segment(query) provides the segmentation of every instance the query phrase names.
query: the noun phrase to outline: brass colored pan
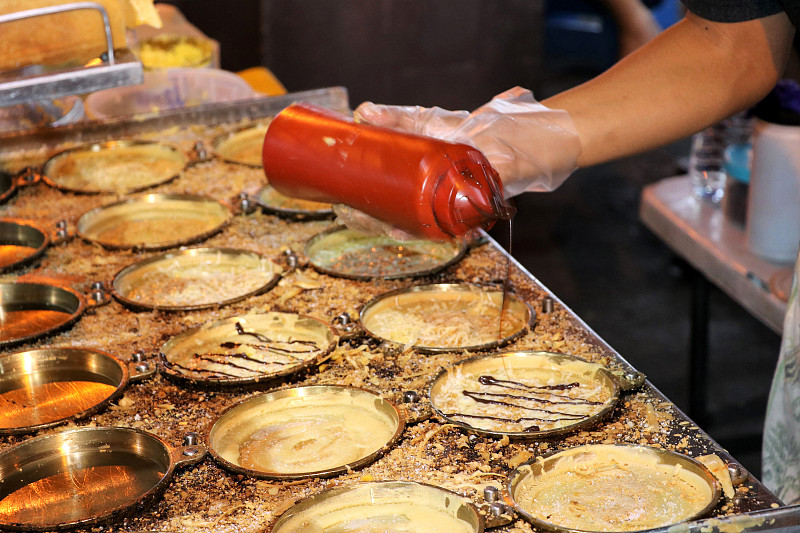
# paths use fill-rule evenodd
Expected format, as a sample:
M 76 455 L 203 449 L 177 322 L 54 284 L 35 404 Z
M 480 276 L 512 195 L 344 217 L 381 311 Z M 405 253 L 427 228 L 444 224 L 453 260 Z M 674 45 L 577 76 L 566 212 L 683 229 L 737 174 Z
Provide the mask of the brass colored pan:
M 4 203 L 8 200 L 22 187 L 34 184 L 39 181 L 39 176 L 35 172 L 26 170 L 19 174 L 15 175 L 0 170 L 0 204 Z
M 476 356 L 441 371 L 431 384 L 429 395 L 432 408 L 442 418 L 469 431 L 499 437 L 505 436 L 516 439 L 534 439 L 558 436 L 590 427 L 609 414 L 619 400 L 620 388 L 618 378 L 601 365 L 589 362 L 567 355 L 543 352 L 517 351 Z
M 409 346 L 424 353 L 483 351 L 501 346 L 522 335 L 533 322 L 535 314 L 529 306 L 512 292 L 507 292 L 504 300 L 503 290 L 468 284 L 433 284 L 395 290 L 378 296 L 367 303 L 360 312 L 360 323 L 366 333 L 378 339 L 401 346 Z
M 94 350 L 62 347 L 30 350 L 1 355 L 0 362 L 0 434 L 23 434 L 86 417 L 98 412 L 120 396 L 129 382 L 142 379 L 154 373 L 154 368 L 134 363 L 126 364 L 110 354 Z
M 85 145 L 63 151 L 50 158 L 42 168 L 43 180 L 49 185 L 60 190 L 69 192 L 95 194 L 102 193 L 129 193 L 136 192 L 171 181 L 179 176 L 190 162 L 188 156 L 179 150 L 171 146 L 154 142 L 120 140 Z
M 267 312 L 250 314 L 209 322 L 185 331 L 169 340 L 160 350 L 162 372 L 174 379 L 197 384 L 220 386 L 240 386 L 275 380 L 297 373 L 311 366 L 333 351 L 339 339 L 328 324 L 314 318 L 283 312 Z
M 268 185 L 259 190 L 256 196 L 256 203 L 267 213 L 294 220 L 316 220 L 330 218 L 334 216 L 331 204 L 289 197 L 282 194 L 272 187 Z
M 30 264 L 42 256 L 50 243 L 50 238 L 47 232 L 32 221 L 16 219 L 0 219 L 0 272 L 6 272 Z
M 377 393 L 358 388 L 320 385 L 276 390 L 246 400 L 228 409 L 213 423 L 208 436 L 209 453 L 226 469 L 250 476 L 275 479 L 301 479 L 311 477 L 329 477 L 363 467 L 375 461 L 390 449 L 399 439 L 405 426 L 404 418 L 394 405 Z
M 116 202 L 90 210 L 81 216 L 77 224 L 78 235 L 85 239 L 111 249 L 161 250 L 197 242 L 208 238 L 223 229 L 232 219 L 233 214 L 227 206 L 211 198 L 196 195 L 158 194 L 149 194 Z
M 0 348 L 32 340 L 68 327 L 78 320 L 86 308 L 84 298 L 77 292 L 69 288 L 40 283 L 4 282 L 0 284 Z
M 405 533 L 482 533 L 484 529 L 484 518 L 470 501 L 455 493 L 432 485 L 405 481 L 384 481 L 364 483 L 326 490 L 303 499 L 283 513 L 271 529 L 272 533 L 321 533 L 339 531 L 401 531 Z
M 721 490 L 715 477 L 699 462 L 687 456 L 660 448 L 622 444 L 596 444 L 571 448 L 523 464 L 511 474 L 508 486 L 509 494 L 518 513 L 537 528 L 564 533 L 645 531 L 669 526 L 704 516 L 715 507 L 721 495 Z
M 244 127 L 232 132 L 219 135 L 212 140 L 212 147 L 215 153 L 225 161 L 256 168 L 262 168 L 262 150 L 268 124 L 256 124 Z
M 112 428 L 83 428 L 35 437 L 0 452 L 0 529 L 31 531 L 47 531 L 89 526 L 122 518 L 151 504 L 160 497 L 171 481 L 176 468 L 196 463 L 204 457 L 204 450 L 197 446 L 170 447 L 155 435 L 131 428 L 116 427 Z
M 114 296 L 124 304 L 134 308 L 174 311 L 203 309 L 237 302 L 270 289 L 278 282 L 283 269 L 278 264 L 254 252 L 223 248 L 191 248 L 167 253 L 139 261 L 121 270 L 114 278 L 112 289 Z
M 454 264 L 463 258 L 468 248 L 464 241 L 437 242 L 425 240 L 397 241 L 382 235 L 369 235 L 343 227 L 337 227 L 312 237 L 305 246 L 305 253 L 314 268 L 326 274 L 352 279 L 365 280 L 380 278 L 385 279 L 393 279 L 432 275 Z

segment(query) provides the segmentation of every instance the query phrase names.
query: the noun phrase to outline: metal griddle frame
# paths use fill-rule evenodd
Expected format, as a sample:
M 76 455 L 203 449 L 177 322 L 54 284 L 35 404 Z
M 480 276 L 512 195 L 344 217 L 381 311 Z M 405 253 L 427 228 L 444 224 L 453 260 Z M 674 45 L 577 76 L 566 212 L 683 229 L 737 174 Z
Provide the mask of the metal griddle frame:
M 129 118 L 122 118 L 83 122 L 54 128 L 0 135 L 0 167 L 5 156 L 16 150 L 31 150 L 46 147 L 54 148 L 66 142 L 97 142 L 116 139 L 178 126 L 223 124 L 269 117 L 294 102 L 303 101 L 314 103 L 344 112 L 350 110 L 346 88 L 330 87 L 284 95 L 165 111 Z M 699 520 L 676 526 L 648 530 L 648 533 L 721 533 L 734 530 L 743 533 L 766 531 L 786 533 L 800 531 L 800 505 L 786 506 L 760 482 L 751 477 L 747 484 L 750 490 L 746 496 L 732 503 L 735 515 Z M 670 443 L 688 442 L 688 446 L 680 450 L 693 456 L 715 453 L 727 463 L 739 463 L 702 429 L 694 429 L 692 421 L 647 380 L 641 389 L 654 403 L 665 402 L 671 405 L 679 421 L 677 433 L 668 437 Z M 582 329 L 586 339 L 616 358 L 617 366 L 632 373 L 637 372 L 630 364 L 522 266 L 512 257 L 511 262 L 531 280 L 541 287 L 556 302 L 570 313 L 578 327 Z M 496 241 L 485 235 L 490 244 L 506 254 Z

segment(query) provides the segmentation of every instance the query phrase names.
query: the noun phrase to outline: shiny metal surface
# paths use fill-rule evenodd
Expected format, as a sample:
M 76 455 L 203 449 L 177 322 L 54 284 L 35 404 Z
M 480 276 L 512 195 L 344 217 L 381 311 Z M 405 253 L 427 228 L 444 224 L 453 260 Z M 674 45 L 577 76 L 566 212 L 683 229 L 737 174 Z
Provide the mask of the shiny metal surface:
M 229 387 L 256 384 L 262 382 L 272 383 L 276 380 L 295 374 L 314 365 L 336 348 L 338 338 L 329 326 L 320 320 L 291 313 L 271 312 L 243 315 L 210 322 L 189 329 L 168 340 L 160 349 L 161 371 L 173 379 L 190 383 Z
M 111 249 L 161 250 L 202 241 L 219 232 L 229 223 L 234 215 L 228 207 L 212 198 L 196 195 L 170 194 L 149 194 L 133 198 L 129 198 L 90 210 L 82 215 L 77 222 L 77 234 L 84 239 Z
M 82 297 L 71 289 L 40 283 L 0 282 L 0 348 L 28 341 L 72 325 L 85 310 L 85 304 Z
M 212 139 L 212 148 L 217 155 L 227 162 L 258 168 L 262 167 L 262 150 L 264 139 L 268 126 L 268 122 L 245 126 L 229 133 L 222 134 Z
M 465 241 L 439 242 L 423 240 L 396 241 L 382 235 L 369 235 L 344 227 L 335 227 L 312 237 L 305 246 L 304 251 L 314 268 L 326 274 L 350 279 L 365 280 L 380 278 L 385 279 L 394 279 L 433 275 L 458 262 L 466 253 L 468 247 Z
M 120 517 L 133 510 L 150 504 L 164 492 L 177 466 L 192 464 L 201 460 L 204 454 L 197 446 L 191 447 L 199 452 L 189 456 L 184 448 L 171 448 L 155 435 L 131 428 L 82 428 L 33 438 L 0 452 L 0 528 L 31 531 L 54 530 L 92 525 Z
M 405 421 L 400 411 L 390 402 L 377 393 L 354 387 L 315 385 L 276 390 L 247 399 L 225 410 L 212 425 L 208 433 L 208 451 L 224 468 L 237 473 L 255 477 L 286 480 L 316 477 L 330 477 L 366 466 L 384 455 L 400 438 L 405 427 Z M 241 464 L 242 450 L 250 442 L 261 439 L 263 433 L 264 442 L 283 446 L 281 439 L 288 440 L 300 435 L 305 438 L 292 450 L 293 460 L 302 461 L 304 455 L 313 461 L 319 457 L 308 454 L 336 451 L 343 447 L 343 437 L 335 435 L 335 427 L 339 422 L 337 410 L 340 406 L 351 407 L 362 414 L 350 418 L 345 422 L 351 426 L 362 426 L 372 417 L 381 419 L 392 425 L 392 436 L 383 442 L 376 434 L 369 444 L 375 450 L 353 461 L 321 469 L 284 471 L 267 467 L 249 468 Z M 304 409 L 318 409 L 323 415 L 308 414 Z M 282 434 L 285 426 L 292 435 Z
M 36 222 L 24 220 L 6 218 L 8 219 L 0 219 L 0 273 L 8 271 L 29 264 L 43 255 L 50 242 L 50 238 L 46 231 L 38 226 Z
M 479 355 L 442 370 L 432 382 L 429 391 L 430 404 L 437 415 L 449 423 L 471 432 L 500 438 L 504 436 L 521 440 L 531 440 L 561 436 L 591 427 L 610 414 L 619 400 L 620 388 L 618 379 L 603 366 L 586 362 L 568 355 L 544 352 L 522 351 L 514 351 L 495 354 Z M 570 424 L 548 429 L 534 429 L 523 431 L 491 430 L 478 427 L 458 418 L 457 414 L 446 413 L 442 407 L 443 386 L 448 376 L 452 373 L 457 375 L 502 376 L 509 372 L 524 370 L 535 370 L 545 366 L 553 365 L 557 367 L 563 364 L 573 364 L 583 368 L 582 372 L 592 376 L 592 381 L 610 398 L 590 416 Z M 524 394 L 516 389 L 513 394 Z
M 192 248 L 169 252 L 142 260 L 123 269 L 115 276 L 112 285 L 112 294 L 122 303 L 133 308 L 166 310 L 170 311 L 203 309 L 237 302 L 270 289 L 276 285 L 282 275 L 282 268 L 276 263 L 254 252 L 223 248 Z M 213 287 L 215 273 L 224 279 L 221 287 Z M 243 288 L 243 282 L 258 275 L 263 277 L 248 285 Z M 236 276 L 232 280 L 224 276 Z
M 684 470 L 694 474 L 701 478 L 711 492 L 711 497 L 705 505 L 699 506 L 687 521 L 693 520 L 707 515 L 717 504 L 722 495 L 721 487 L 712 473 L 694 458 L 672 451 L 656 447 L 624 444 L 597 444 L 586 445 L 555 452 L 538 459 L 534 459 L 518 467 L 510 474 L 508 482 L 508 492 L 518 514 L 537 528 L 560 533 L 594 533 L 589 529 L 577 529 L 543 520 L 534 515 L 532 511 L 521 506 L 518 501 L 525 484 L 539 479 L 557 475 L 551 473 L 556 463 L 567 457 L 577 457 L 586 464 L 591 464 L 595 449 L 608 449 L 617 450 L 621 453 L 642 454 L 653 454 L 658 456 L 658 464 L 676 468 L 676 472 Z M 554 490 L 560 490 L 560 483 L 553 483 Z M 580 502 L 575 502 L 575 506 L 580 506 Z M 647 528 L 648 532 L 654 528 Z
M 402 481 L 383 481 L 363 483 L 354 486 L 329 489 L 303 499 L 284 512 L 271 528 L 272 533 L 299 533 L 316 520 L 324 521 L 332 528 L 342 527 L 354 522 L 364 522 L 369 531 L 389 531 L 392 524 L 400 524 L 400 528 L 408 520 L 401 511 L 394 510 L 399 506 L 406 506 L 409 512 L 416 508 L 425 508 L 428 512 L 454 520 L 461 524 L 464 530 L 473 533 L 483 533 L 485 523 L 484 516 L 480 514 L 469 500 L 451 491 L 435 486 L 422 483 Z M 390 506 L 397 514 L 386 514 L 386 509 L 380 506 Z M 353 517 L 352 508 L 357 508 L 360 513 Z M 375 529 L 369 528 L 370 523 Z
M 64 347 L 36 349 L 0 355 L 0 434 L 24 434 L 89 416 L 103 409 L 120 396 L 131 378 L 142 377 L 148 372 L 140 373 L 110 354 L 94 350 Z
M 255 200 L 258 206 L 262 208 L 265 212 L 294 220 L 316 220 L 329 218 L 333 218 L 334 215 L 331 204 L 293 198 L 284 195 L 280 193 L 271 186 L 267 185 L 257 192 L 255 196 Z
M 369 322 L 381 313 L 390 312 L 405 305 L 415 305 L 430 309 L 431 317 L 435 313 L 434 306 L 454 300 L 458 302 L 457 308 L 466 312 L 475 308 L 483 299 L 496 297 L 495 299 L 502 300 L 502 289 L 484 287 L 468 284 L 449 284 L 443 283 L 402 288 L 382 294 L 366 303 L 359 314 L 360 324 L 367 334 L 388 343 L 403 345 L 408 344 L 407 340 L 390 335 L 383 335 L 376 333 L 375 328 L 369 326 Z M 507 292 L 502 312 L 503 322 L 514 319 L 521 326 L 509 332 L 501 332 L 500 319 L 498 315 L 498 338 L 490 342 L 454 346 L 443 343 L 432 343 L 424 344 L 412 341 L 410 346 L 423 353 L 435 353 L 461 351 L 476 352 L 500 347 L 523 335 L 527 329 L 533 325 L 535 314 L 529 305 L 512 292 Z
M 111 193 L 132 193 L 169 182 L 178 177 L 189 163 L 188 156 L 173 146 L 155 142 L 132 140 L 117 140 L 87 144 L 61 151 L 47 160 L 42 167 L 42 179 L 49 185 L 62 191 L 88 194 Z

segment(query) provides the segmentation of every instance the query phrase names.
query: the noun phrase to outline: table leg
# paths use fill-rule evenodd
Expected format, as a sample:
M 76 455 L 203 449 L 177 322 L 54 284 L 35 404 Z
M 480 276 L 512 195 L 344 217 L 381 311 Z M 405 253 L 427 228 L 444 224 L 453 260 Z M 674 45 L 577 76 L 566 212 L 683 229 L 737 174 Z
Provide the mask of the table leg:
M 708 421 L 706 394 L 708 368 L 709 322 L 709 282 L 702 273 L 690 267 L 689 272 L 692 290 L 691 299 L 690 348 L 689 371 L 689 406 L 688 415 L 701 427 L 705 427 Z

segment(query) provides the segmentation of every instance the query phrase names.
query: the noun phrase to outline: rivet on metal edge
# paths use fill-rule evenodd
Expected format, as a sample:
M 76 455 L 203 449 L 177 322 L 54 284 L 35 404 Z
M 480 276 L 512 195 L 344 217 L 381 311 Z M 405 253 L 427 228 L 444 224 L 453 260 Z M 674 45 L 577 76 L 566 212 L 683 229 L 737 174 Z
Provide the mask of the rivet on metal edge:
M 491 515 L 495 517 L 499 517 L 508 512 L 508 508 L 505 503 L 499 502 L 495 502 L 491 504 L 490 509 Z
M 403 391 L 402 397 L 403 403 L 418 403 L 420 398 L 418 392 L 414 391 Z
M 136 362 L 143 362 L 145 359 L 145 353 L 142 351 L 137 351 L 132 354 L 132 360 Z
M 196 141 L 193 147 L 193 152 L 198 160 L 203 160 L 207 159 L 208 155 L 205 147 L 202 141 Z
M 483 495 L 485 501 L 489 503 L 495 503 L 499 498 L 499 489 L 494 486 L 488 486 L 484 488 Z
M 184 449 L 182 453 L 183 455 L 188 457 L 192 457 L 200 453 L 200 449 L 193 447 L 188 447 Z
M 143 364 L 136 365 L 135 368 L 136 371 L 142 373 L 147 372 L 150 368 L 148 364 L 146 363 L 141 363 Z
M 193 432 L 188 434 L 184 437 L 184 445 L 187 446 L 193 446 L 197 445 L 198 441 L 198 434 Z
M 554 302 L 552 298 L 550 297 L 545 297 L 542 301 L 542 312 L 545 313 L 549 313 L 553 311 L 554 307 Z
M 727 467 L 731 480 L 732 484 L 736 486 L 740 485 L 746 482 L 749 478 L 749 474 L 745 468 L 741 464 L 735 463 L 729 463 Z
M 479 439 L 478 435 L 474 434 L 470 434 L 468 437 L 468 441 L 473 445 L 477 443 Z

